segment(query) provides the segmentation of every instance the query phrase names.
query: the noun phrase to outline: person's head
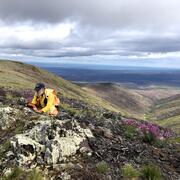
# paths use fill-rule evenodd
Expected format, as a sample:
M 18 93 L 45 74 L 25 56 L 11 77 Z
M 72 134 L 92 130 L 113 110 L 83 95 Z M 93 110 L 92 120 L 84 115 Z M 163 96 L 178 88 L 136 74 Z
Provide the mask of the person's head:
M 43 93 L 44 95 L 45 89 L 45 85 L 42 83 L 37 83 L 34 89 L 37 94 L 38 97 L 42 95 Z

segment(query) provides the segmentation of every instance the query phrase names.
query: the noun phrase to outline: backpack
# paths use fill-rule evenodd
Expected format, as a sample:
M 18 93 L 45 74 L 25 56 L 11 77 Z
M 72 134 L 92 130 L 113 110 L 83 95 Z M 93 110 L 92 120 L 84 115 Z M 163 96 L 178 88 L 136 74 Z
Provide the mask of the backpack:
M 47 89 L 46 93 L 48 90 L 48 93 L 46 95 L 46 100 L 48 97 L 49 93 L 53 93 L 54 95 L 54 105 L 57 106 L 59 105 L 60 101 L 60 100 L 57 96 L 57 94 L 55 90 L 54 89 L 50 90 L 52 89 Z
M 55 96 L 54 101 L 54 105 L 57 106 L 60 104 L 60 100 L 57 96 L 57 94 L 55 90 L 53 92 Z

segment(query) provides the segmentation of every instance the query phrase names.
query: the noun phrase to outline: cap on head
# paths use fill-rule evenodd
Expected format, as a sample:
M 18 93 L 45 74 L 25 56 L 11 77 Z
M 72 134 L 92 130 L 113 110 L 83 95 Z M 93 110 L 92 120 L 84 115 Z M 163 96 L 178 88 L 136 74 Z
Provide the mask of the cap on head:
M 38 92 L 40 89 L 45 88 L 45 85 L 42 83 L 37 83 L 34 89 L 34 90 Z

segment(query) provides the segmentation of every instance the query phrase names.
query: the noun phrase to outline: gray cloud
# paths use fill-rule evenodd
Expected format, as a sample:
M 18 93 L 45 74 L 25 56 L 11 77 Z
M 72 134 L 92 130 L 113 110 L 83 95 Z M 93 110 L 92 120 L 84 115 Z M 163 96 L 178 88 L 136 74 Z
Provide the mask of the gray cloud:
M 29 1 L 21 0 L 0 0 L 0 17 L 1 25 L 7 27 L 7 31 L 10 35 L 0 41 L 0 49 L 2 54 L 21 54 L 42 57 L 67 57 L 90 56 L 98 55 L 105 56 L 120 56 L 125 57 L 134 56 L 141 57 L 153 53 L 168 53 L 173 52 L 175 53 L 180 51 L 180 0 L 153 0 L 149 1 L 139 0 L 97 0 L 40 0 L 33 0 Z M 76 23 L 66 38 L 61 39 L 55 38 L 51 36 L 46 39 L 46 36 L 23 39 L 18 34 L 19 29 L 12 33 L 13 29 L 18 26 L 20 27 L 26 25 L 30 27 L 35 27 L 43 31 L 48 25 L 52 28 L 61 23 Z
M 79 0 L 53 0 L 49 1 L 43 0 L 33 0 L 29 1 L 19 0 L 0 0 L 0 15 L 1 19 L 8 21 L 23 21 L 30 20 L 36 22 L 41 22 L 56 23 L 65 20 L 80 21 L 81 23 L 88 24 L 101 27 L 118 28 L 130 28 L 134 27 L 135 29 L 148 28 L 165 28 L 176 28 L 177 23 L 180 19 L 179 12 L 180 2 L 177 0 L 158 0 L 160 1 L 153 0 L 144 2 L 143 0 L 112 0 L 85 0 L 87 1 Z

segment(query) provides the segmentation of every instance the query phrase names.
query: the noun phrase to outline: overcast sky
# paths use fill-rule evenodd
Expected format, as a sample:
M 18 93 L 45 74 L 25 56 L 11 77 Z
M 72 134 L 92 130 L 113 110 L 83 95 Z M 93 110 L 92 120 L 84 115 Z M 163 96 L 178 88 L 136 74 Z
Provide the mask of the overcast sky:
M 130 65 L 157 66 L 180 67 L 180 0 L 89 0 L 4 0 L 0 0 L 0 58 L 13 59 L 27 61 L 36 61 L 74 63 L 89 63 Z

